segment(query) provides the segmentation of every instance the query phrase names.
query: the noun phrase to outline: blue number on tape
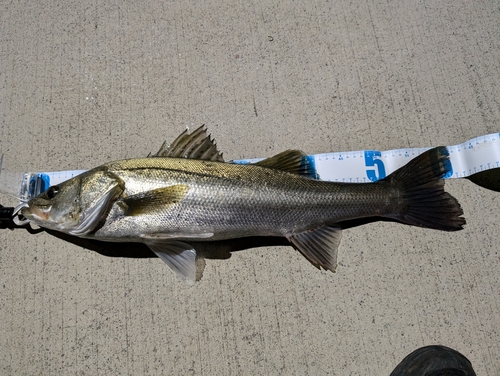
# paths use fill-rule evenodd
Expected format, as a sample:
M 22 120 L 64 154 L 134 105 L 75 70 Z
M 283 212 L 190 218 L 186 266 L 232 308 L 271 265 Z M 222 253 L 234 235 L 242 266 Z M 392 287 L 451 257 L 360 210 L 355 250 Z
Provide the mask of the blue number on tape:
M 375 151 L 372 150 L 364 152 L 365 162 L 365 167 L 372 167 L 373 169 L 366 169 L 367 177 L 372 181 L 376 181 L 382 179 L 386 177 L 386 173 L 384 164 L 382 160 L 378 158 L 382 157 L 380 151 Z M 376 171 L 374 171 L 377 170 L 377 174 Z

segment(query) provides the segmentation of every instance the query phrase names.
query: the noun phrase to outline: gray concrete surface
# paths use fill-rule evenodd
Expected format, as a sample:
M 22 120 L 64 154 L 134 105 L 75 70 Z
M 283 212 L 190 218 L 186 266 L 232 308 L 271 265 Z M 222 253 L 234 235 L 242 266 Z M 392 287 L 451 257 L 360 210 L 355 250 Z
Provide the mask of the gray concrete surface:
M 337 1 L 289 2 L 246 1 L 94 2 L 82 0 L 59 2 L 5 1 L 0 4 L 0 144 L 7 168 L 18 171 L 90 168 L 110 160 L 146 155 L 187 128 L 207 124 L 227 159 L 270 156 L 291 147 L 311 153 L 375 148 L 380 149 L 456 144 L 479 135 L 500 131 L 500 8 L 497 1 Z M 0 374 L 36 374 L 305 375 L 388 375 L 401 359 L 421 345 L 442 344 L 458 350 L 470 359 L 478 375 L 500 375 L 500 314 L 499 195 L 464 180 L 449 181 L 446 188 L 461 201 L 468 223 L 464 231 L 447 233 L 388 223 L 374 223 L 346 230 L 340 248 L 338 273 L 319 272 L 291 247 L 267 247 L 235 252 L 229 260 L 208 260 L 203 279 L 193 288 L 185 287 L 158 258 L 107 257 L 43 233 L 32 235 L 23 230 L 1 230 L 0 256 Z M 2 205 L 16 203 L 2 195 Z

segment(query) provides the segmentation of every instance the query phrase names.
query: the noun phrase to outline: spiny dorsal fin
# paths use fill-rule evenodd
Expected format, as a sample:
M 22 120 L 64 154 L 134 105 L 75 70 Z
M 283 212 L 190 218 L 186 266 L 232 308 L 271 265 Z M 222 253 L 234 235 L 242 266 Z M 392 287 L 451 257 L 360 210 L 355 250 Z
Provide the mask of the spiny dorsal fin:
M 215 142 L 207 132 L 205 125 L 203 125 L 190 134 L 186 130 L 178 136 L 170 146 L 167 146 L 165 141 L 162 145 L 159 151 L 153 155 L 149 154 L 148 157 L 165 157 L 182 158 L 197 159 L 223 162 L 224 160 L 221 153 L 218 150 Z
M 165 206 L 175 204 L 182 200 L 190 188 L 184 184 L 180 184 L 156 189 L 129 196 L 121 200 L 125 207 L 123 212 L 127 216 L 132 216 L 144 214 L 152 214 L 159 209 L 164 210 Z
M 314 266 L 335 272 L 337 264 L 337 251 L 341 238 L 341 228 L 336 226 L 324 226 L 319 228 L 305 231 L 300 233 L 287 236 L 287 239 L 291 242 L 293 246 L 301 252 Z
M 301 151 L 299 150 L 287 150 L 274 156 L 255 163 L 255 165 L 268 168 L 276 169 L 308 177 L 315 179 L 319 179 L 319 176 L 316 171 L 313 159 Z

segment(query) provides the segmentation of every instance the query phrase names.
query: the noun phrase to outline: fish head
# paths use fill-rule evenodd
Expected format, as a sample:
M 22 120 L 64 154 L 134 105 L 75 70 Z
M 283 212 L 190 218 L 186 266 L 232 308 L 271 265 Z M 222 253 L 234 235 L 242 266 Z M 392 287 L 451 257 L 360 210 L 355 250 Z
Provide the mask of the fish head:
M 109 211 L 113 202 L 121 195 L 125 188 L 125 184 L 119 177 L 105 169 L 95 169 L 77 176 L 60 184 L 53 186 L 28 202 L 26 207 L 22 209 L 21 214 L 29 220 L 41 227 L 58 231 L 77 236 L 83 236 L 94 230 L 97 225 Z
M 32 222 L 42 227 L 59 231 L 66 232 L 65 230 L 73 228 L 77 225 L 81 211 L 81 207 L 79 201 L 79 196 L 81 181 L 81 177 L 75 177 L 61 184 L 49 187 L 47 190 L 29 201 L 26 207 L 22 209 L 21 214 Z

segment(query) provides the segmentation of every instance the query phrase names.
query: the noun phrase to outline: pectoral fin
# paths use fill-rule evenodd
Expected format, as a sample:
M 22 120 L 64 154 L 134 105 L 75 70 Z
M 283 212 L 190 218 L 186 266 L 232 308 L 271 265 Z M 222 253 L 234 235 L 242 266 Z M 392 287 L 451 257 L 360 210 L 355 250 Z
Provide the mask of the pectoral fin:
M 178 276 L 187 283 L 191 285 L 195 283 L 197 274 L 196 252 L 191 245 L 179 241 L 171 240 L 165 240 L 161 238 L 143 236 L 145 244 L 161 259 L 168 265 L 169 265 Z
M 335 272 L 337 264 L 337 251 L 342 235 L 340 227 L 332 226 L 325 226 L 318 228 L 287 236 L 287 238 L 292 244 L 298 250 L 315 266 L 319 269 L 320 267 Z
M 123 199 L 122 202 L 124 205 L 124 214 L 127 216 L 132 216 L 144 214 L 151 214 L 160 209 L 164 210 L 165 206 L 173 205 L 181 201 L 189 190 L 188 186 L 184 184 L 180 184 L 156 189 L 129 196 Z

